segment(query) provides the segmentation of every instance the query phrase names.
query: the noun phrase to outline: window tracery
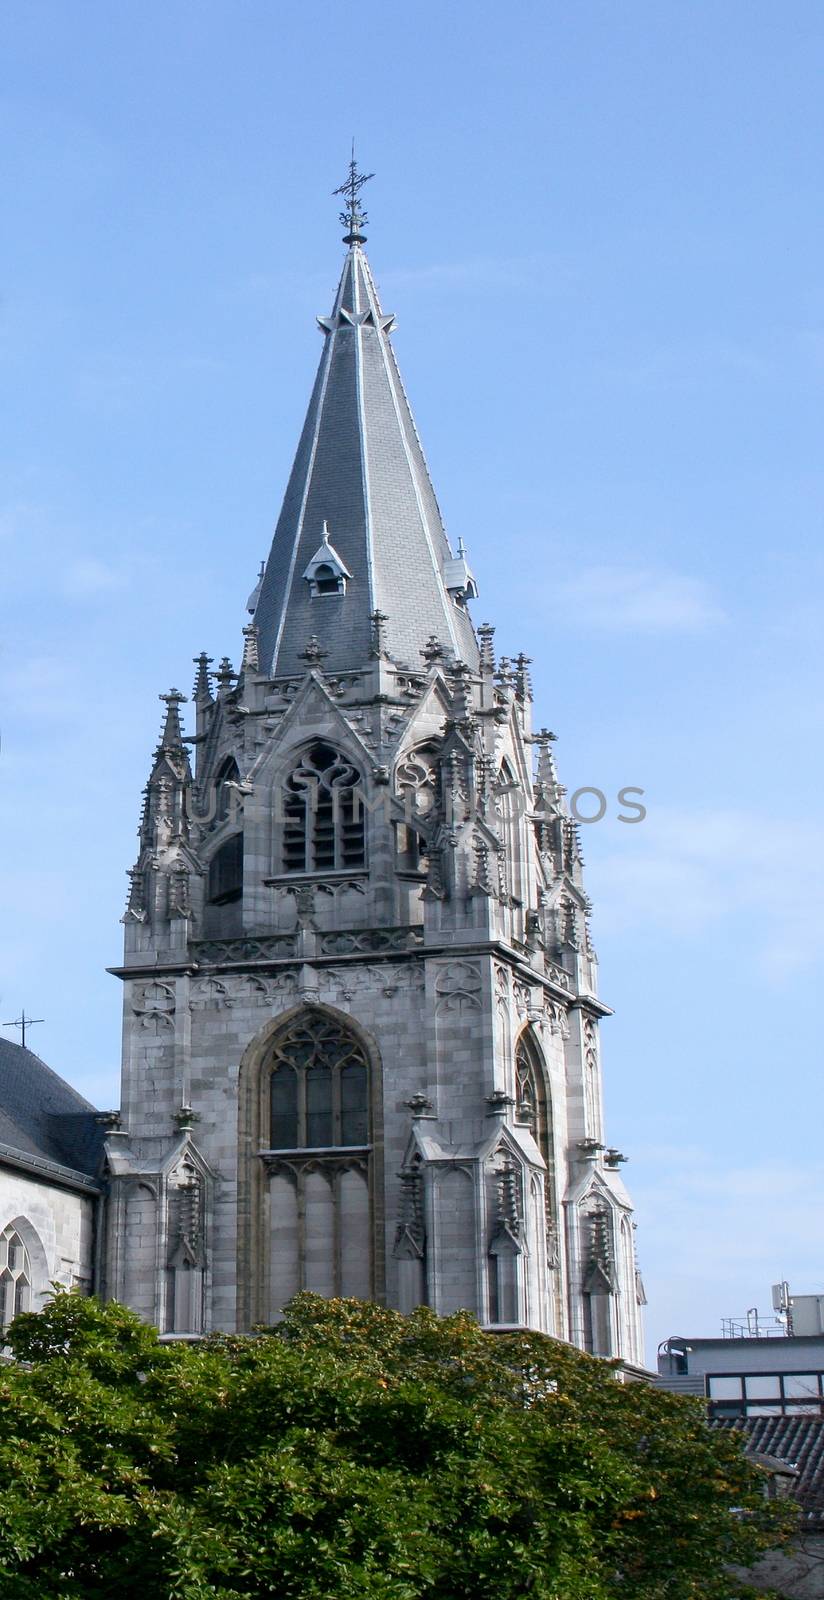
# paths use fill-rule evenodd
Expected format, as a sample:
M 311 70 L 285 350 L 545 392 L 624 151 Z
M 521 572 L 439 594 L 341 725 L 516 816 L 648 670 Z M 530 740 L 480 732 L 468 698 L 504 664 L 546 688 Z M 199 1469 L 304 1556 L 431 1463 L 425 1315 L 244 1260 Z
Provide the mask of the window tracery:
M 545 1191 L 546 1227 L 550 1261 L 554 1258 L 557 1247 L 557 1211 L 554 1139 L 551 1099 L 543 1066 L 528 1029 L 522 1033 L 516 1044 L 515 1065 L 516 1114 L 518 1121 L 530 1129 L 546 1165 Z
M 431 743 L 419 746 L 406 754 L 397 765 L 395 779 L 396 796 L 403 802 L 405 821 L 396 824 L 396 850 L 397 864 L 401 870 L 425 873 L 429 866 L 429 848 L 426 840 L 415 824 L 416 820 L 434 819 L 441 806 L 441 779 L 438 747 Z
M 15 1317 L 31 1308 L 31 1292 L 32 1276 L 29 1256 L 21 1237 L 10 1224 L 0 1235 L 0 1329 L 7 1329 Z
M 272 1150 L 328 1149 L 362 1147 L 368 1143 L 368 1065 L 364 1050 L 352 1034 L 335 1018 L 319 1012 L 300 1015 L 275 1041 L 270 1081 L 270 1137 Z
M 355 766 L 329 744 L 318 741 L 303 753 L 298 764 L 288 776 L 284 788 L 283 867 L 285 872 L 307 872 L 358 869 L 365 865 L 365 823 L 359 774 Z

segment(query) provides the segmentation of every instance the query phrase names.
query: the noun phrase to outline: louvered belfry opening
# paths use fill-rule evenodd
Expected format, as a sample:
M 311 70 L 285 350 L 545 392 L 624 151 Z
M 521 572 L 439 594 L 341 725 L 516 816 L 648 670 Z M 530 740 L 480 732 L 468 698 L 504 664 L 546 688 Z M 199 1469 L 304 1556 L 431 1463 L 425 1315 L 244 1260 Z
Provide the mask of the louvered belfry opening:
M 361 869 L 365 864 L 365 823 L 359 772 L 332 745 L 318 741 L 305 751 L 286 781 L 284 792 L 283 869 L 287 872 L 312 872 Z

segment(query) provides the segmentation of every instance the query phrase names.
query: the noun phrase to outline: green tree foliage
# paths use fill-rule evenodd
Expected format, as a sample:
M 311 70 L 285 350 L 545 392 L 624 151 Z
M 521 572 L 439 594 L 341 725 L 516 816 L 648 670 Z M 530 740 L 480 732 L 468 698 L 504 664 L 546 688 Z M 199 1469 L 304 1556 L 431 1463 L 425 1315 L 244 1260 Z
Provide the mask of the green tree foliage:
M 126 1308 L 59 1293 L 42 1314 L 20 1316 L 7 1337 L 18 1362 L 0 1369 L 0 1594 L 3 1600 L 238 1600 L 271 1595 L 281 1600 L 512 1600 L 730 1600 L 729 1561 L 745 1565 L 778 1539 L 779 1512 L 763 1498 L 761 1475 L 745 1462 L 733 1433 L 708 1431 L 699 1404 L 640 1384 L 622 1385 L 611 1367 L 537 1334 L 488 1335 L 466 1314 L 440 1319 L 426 1309 L 406 1318 L 371 1304 L 298 1296 L 281 1326 L 254 1337 L 218 1337 L 194 1345 L 164 1344 Z

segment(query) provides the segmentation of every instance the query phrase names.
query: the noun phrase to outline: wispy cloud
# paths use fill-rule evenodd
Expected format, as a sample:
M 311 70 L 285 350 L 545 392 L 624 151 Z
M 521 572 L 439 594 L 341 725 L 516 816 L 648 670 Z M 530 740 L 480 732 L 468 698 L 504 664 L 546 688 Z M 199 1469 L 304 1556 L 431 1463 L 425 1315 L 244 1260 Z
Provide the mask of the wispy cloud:
M 743 917 L 756 946 L 756 956 L 765 979 L 778 985 L 824 960 L 824 825 L 814 819 L 792 822 L 753 810 L 650 808 L 644 822 L 632 829 L 632 841 L 598 859 L 595 867 L 598 925 L 626 932 L 634 927 L 656 928 L 668 936 L 692 938 Z M 803 876 L 792 870 L 786 851 L 775 847 L 792 829 L 792 860 L 804 863 Z
M 824 1179 L 818 1170 L 802 1171 L 778 1152 L 760 1161 L 719 1163 L 716 1155 L 698 1146 L 649 1147 L 633 1150 L 633 1191 L 639 1210 L 639 1246 L 651 1296 L 648 1319 L 649 1333 L 654 1344 L 671 1334 L 710 1336 L 720 1333 L 721 1317 L 743 1317 L 748 1307 L 755 1305 L 771 1316 L 770 1285 L 786 1276 L 797 1293 L 816 1292 L 822 1287 L 820 1275 L 811 1264 L 820 1260 L 819 1221 L 824 1200 Z M 667 1326 L 661 1324 L 659 1306 L 667 1306 Z
M 657 633 L 670 632 L 691 633 L 705 630 L 724 621 L 724 613 L 708 584 L 701 579 L 678 573 L 651 569 L 605 565 L 588 568 L 561 580 L 554 587 L 559 610 L 570 610 L 576 626 L 604 631 Z
M 73 562 L 64 574 L 62 587 L 66 596 L 73 599 L 88 599 L 122 587 L 125 581 L 124 574 L 110 565 L 96 558 L 85 558 Z

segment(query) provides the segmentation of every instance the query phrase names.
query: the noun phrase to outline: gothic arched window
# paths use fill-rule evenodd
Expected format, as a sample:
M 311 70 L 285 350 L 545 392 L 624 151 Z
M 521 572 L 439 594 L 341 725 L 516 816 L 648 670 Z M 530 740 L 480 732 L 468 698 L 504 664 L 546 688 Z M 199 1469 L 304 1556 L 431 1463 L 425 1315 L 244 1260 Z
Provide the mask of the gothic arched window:
M 12 1226 L 7 1226 L 0 1235 L 0 1329 L 6 1329 L 18 1314 L 30 1310 L 31 1302 L 31 1267 L 28 1253 L 20 1236 Z
M 397 764 L 395 779 L 395 790 L 404 807 L 404 821 L 396 825 L 396 843 L 397 865 L 402 870 L 425 873 L 428 866 L 428 847 L 425 839 L 415 825 L 416 819 L 428 819 L 438 812 L 441 799 L 441 785 L 438 747 L 430 742 L 408 752 Z
M 501 887 L 520 904 L 524 898 L 523 880 L 524 876 L 521 820 L 524 808 L 523 801 L 523 792 L 509 764 L 503 761 L 495 788 L 496 808 L 500 822 L 501 841 L 505 849 L 501 862 L 503 882 Z
M 320 1011 L 301 1014 L 275 1041 L 270 1082 L 270 1141 L 272 1150 L 362 1148 L 368 1143 L 368 1065 L 364 1050 L 352 1034 L 335 1018 Z
M 234 757 L 228 757 L 219 767 L 214 780 L 214 820 L 220 823 L 231 816 L 233 819 L 239 807 L 239 798 L 237 786 L 239 782 L 239 770 Z
M 516 1116 L 518 1121 L 529 1127 L 546 1165 L 546 1189 L 547 1231 L 552 1244 L 557 1223 L 557 1211 L 555 1191 L 555 1163 L 552 1106 L 544 1068 L 538 1048 L 528 1030 L 521 1034 L 516 1044 L 515 1061 Z
M 283 867 L 286 872 L 312 872 L 363 868 L 365 862 L 365 826 L 359 773 L 352 764 L 329 744 L 318 741 L 303 753 L 298 764 L 289 775 L 284 786 Z

